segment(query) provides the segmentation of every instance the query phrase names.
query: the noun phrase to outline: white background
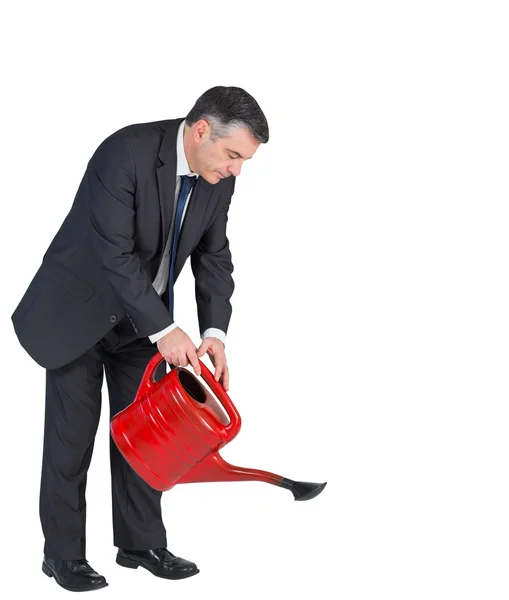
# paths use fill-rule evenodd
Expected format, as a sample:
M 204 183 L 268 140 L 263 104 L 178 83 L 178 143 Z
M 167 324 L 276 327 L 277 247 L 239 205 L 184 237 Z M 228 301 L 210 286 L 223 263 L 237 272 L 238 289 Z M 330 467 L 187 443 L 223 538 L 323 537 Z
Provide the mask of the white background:
M 128 124 L 185 116 L 202 92 L 218 84 L 243 87 L 257 99 L 269 122 L 270 137 L 238 178 L 228 226 L 236 286 L 226 348 L 231 374 L 230 395 L 243 418 L 243 429 L 222 455 L 232 463 L 269 470 L 294 479 L 329 482 L 324 492 L 311 502 L 295 503 L 290 492 L 259 482 L 181 485 L 162 496 L 170 551 L 198 563 L 200 575 L 177 583 L 116 566 L 111 534 L 107 389 L 88 482 L 87 559 L 110 582 L 102 597 L 357 599 L 506 599 L 508 595 L 509 523 L 507 370 L 508 348 L 508 22 L 503 2 L 204 2 L 103 2 L 19 2 L 2 9 L 0 38 L 2 46 L 2 343 L 3 359 L 1 537 L 3 585 L 12 584 L 9 598 L 70 596 L 40 572 L 43 543 L 38 508 L 44 401 L 44 371 L 20 347 L 9 319 L 69 209 L 90 156 L 105 136 Z M 199 343 L 192 273 L 188 262 L 176 286 L 176 321 Z

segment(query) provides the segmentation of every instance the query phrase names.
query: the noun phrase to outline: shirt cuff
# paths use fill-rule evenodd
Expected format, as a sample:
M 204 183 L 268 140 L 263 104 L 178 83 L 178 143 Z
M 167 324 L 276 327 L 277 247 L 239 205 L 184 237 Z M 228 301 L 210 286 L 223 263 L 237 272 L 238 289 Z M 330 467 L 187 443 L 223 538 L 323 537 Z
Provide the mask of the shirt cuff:
M 151 342 L 154 343 L 156 342 L 163 337 L 172 330 L 178 326 L 174 323 L 157 333 L 148 336 Z
M 201 338 L 202 340 L 207 337 L 214 337 L 220 339 L 223 343 L 223 345 L 225 345 L 226 337 L 226 335 L 222 330 L 214 328 L 208 328 L 202 335 L 201 333 Z

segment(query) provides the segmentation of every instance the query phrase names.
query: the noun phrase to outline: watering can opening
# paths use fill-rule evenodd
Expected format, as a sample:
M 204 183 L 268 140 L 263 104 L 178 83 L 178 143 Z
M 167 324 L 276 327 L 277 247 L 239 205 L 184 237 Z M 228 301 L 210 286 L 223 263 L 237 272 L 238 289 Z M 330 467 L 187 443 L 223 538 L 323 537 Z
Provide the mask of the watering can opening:
M 204 387 L 194 374 L 182 367 L 179 367 L 177 371 L 177 376 L 179 381 L 187 394 L 195 401 L 199 404 L 199 408 L 210 407 L 214 412 L 216 416 L 223 425 L 228 425 L 230 420 L 227 414 L 220 404 Z
M 178 376 L 179 380 L 186 392 L 196 401 L 204 405 L 206 401 L 206 395 L 205 391 L 198 380 L 187 370 L 178 370 Z

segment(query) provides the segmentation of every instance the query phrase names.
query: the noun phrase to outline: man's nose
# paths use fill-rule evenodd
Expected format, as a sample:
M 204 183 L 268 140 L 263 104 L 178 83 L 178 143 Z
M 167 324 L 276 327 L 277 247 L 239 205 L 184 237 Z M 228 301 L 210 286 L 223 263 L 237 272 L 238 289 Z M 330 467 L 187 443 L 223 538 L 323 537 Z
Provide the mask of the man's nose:
M 236 177 L 240 174 L 242 166 L 240 163 L 238 164 L 234 164 L 228 169 L 229 173 L 235 176 Z

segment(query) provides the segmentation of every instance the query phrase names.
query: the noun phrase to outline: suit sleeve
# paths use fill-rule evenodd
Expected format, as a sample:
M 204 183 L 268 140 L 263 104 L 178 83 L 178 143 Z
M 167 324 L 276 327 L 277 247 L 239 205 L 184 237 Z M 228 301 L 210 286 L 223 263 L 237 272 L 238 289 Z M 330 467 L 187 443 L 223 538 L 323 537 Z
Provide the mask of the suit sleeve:
M 145 337 L 155 333 L 171 325 L 173 321 L 164 303 L 153 287 L 147 273 L 141 266 L 138 255 L 134 252 L 135 220 L 136 213 L 135 204 L 136 175 L 134 157 L 131 149 L 125 140 L 119 137 L 105 139 L 97 149 L 88 164 L 86 173 L 88 185 L 88 205 L 90 220 L 90 235 L 94 250 L 101 263 L 103 273 L 136 325 L 138 337 Z
M 195 281 L 195 291 L 198 313 L 199 326 L 201 333 L 210 328 L 219 329 L 226 334 L 232 311 L 230 299 L 234 291 L 234 282 L 232 277 L 233 267 L 226 230 L 228 218 L 228 212 L 235 184 L 235 179 L 232 175 L 233 182 L 228 199 L 222 204 L 217 215 L 212 223 L 203 235 L 191 256 L 191 266 Z

